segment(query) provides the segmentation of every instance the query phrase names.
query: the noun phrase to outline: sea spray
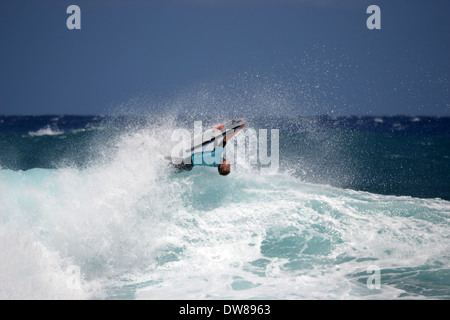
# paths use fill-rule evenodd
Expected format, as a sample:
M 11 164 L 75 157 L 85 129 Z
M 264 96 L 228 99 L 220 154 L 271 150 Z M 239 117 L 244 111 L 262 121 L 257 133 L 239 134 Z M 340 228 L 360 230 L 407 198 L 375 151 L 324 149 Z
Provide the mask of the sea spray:
M 4 132 L 0 137 L 3 151 L 0 173 L 1 298 L 136 299 L 252 299 L 358 299 L 415 298 L 448 299 L 450 260 L 446 244 L 449 236 L 450 203 L 445 192 L 448 172 L 445 161 L 448 140 L 444 120 L 429 121 L 383 118 L 383 122 L 356 118 L 348 118 L 278 121 L 275 126 L 280 129 L 280 171 L 269 176 L 252 166 L 236 163 L 228 177 L 222 177 L 212 168 L 196 168 L 189 172 L 175 173 L 164 159 L 171 147 L 167 138 L 176 127 L 191 129 L 193 122 L 174 121 L 160 127 L 150 120 L 102 121 L 88 131 L 86 119 L 81 119 L 78 127 L 67 128 L 58 122 L 62 135 L 32 137 L 26 134 L 47 126 L 41 122 L 34 128 L 28 127 L 19 135 Z M 21 159 L 20 151 L 38 143 L 47 148 L 39 148 L 23 170 L 11 168 L 12 159 Z M 254 119 L 248 119 L 249 128 L 267 128 L 267 119 L 259 123 Z M 58 147 L 67 144 L 74 149 L 58 159 Z M 379 270 L 379 289 L 370 285 L 375 274 L 372 270 Z M 393 123 L 401 123 L 404 129 L 394 131 Z M 74 163 L 66 162 L 66 157 L 79 159 Z M 53 159 L 40 168 L 43 159 Z

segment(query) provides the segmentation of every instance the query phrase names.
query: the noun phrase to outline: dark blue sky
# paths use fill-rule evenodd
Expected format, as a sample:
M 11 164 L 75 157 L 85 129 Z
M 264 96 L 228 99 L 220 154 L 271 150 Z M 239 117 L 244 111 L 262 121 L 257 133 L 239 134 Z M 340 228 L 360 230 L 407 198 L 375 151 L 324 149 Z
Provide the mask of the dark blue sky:
M 122 112 L 159 112 L 166 110 L 206 112 L 219 109 L 240 114 L 260 112 L 277 115 L 291 114 L 380 115 L 450 115 L 449 79 L 450 63 L 450 0 L 423 1 L 307 0 L 166 0 L 153 1 L 135 0 L 32 1 L 1 0 L 0 8 L 0 114 L 102 114 Z M 368 30 L 366 9 L 371 3 L 381 7 L 381 30 Z M 66 8 L 74 3 L 81 8 L 81 30 L 68 30 Z

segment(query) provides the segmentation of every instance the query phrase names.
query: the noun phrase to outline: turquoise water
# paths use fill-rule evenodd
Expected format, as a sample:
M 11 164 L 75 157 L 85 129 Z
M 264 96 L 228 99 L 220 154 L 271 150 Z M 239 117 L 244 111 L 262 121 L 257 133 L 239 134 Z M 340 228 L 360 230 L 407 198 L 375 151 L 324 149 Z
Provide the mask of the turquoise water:
M 450 203 L 448 199 L 448 137 L 442 133 L 393 132 L 322 126 L 280 127 L 280 168 L 277 173 L 265 174 L 255 165 L 235 164 L 229 176 L 221 178 L 213 168 L 195 168 L 191 171 L 177 174 L 163 161 L 171 146 L 166 137 L 175 126 L 157 131 L 144 123 L 134 127 L 116 127 L 89 119 L 67 129 L 58 118 L 48 125 L 45 121 L 35 128 L 3 130 L 0 139 L 3 153 L 0 164 L 0 297 L 6 299 L 367 299 L 448 299 L 450 295 Z M 270 128 L 263 124 L 249 121 L 248 128 Z

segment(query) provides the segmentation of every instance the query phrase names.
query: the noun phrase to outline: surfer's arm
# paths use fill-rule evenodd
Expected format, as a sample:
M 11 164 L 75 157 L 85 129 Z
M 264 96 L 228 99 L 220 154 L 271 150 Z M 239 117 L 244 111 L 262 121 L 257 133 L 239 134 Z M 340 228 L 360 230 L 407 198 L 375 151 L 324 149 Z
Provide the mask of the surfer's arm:
M 224 137 L 220 142 L 220 144 L 217 140 L 215 143 L 214 150 L 215 151 L 217 147 L 220 147 L 225 148 L 227 138 L 226 140 L 226 137 Z
M 246 125 L 246 124 L 244 121 L 243 124 L 239 129 L 237 129 L 232 133 L 224 137 L 220 143 L 218 143 L 217 141 L 215 142 L 214 151 L 218 145 L 219 146 L 225 148 L 226 142 L 234 136 L 243 129 Z

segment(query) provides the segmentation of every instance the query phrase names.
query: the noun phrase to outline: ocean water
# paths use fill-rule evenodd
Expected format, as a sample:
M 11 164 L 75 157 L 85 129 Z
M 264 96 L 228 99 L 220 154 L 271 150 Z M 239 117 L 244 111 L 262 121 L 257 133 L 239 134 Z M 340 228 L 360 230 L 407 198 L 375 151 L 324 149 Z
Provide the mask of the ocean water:
M 175 128 L 193 129 L 193 119 L 140 117 L 41 116 L 37 117 L 0 117 L 0 299 L 450 299 L 450 118 L 416 117 L 334 117 L 248 118 L 244 134 L 258 129 L 277 129 L 279 133 L 279 168 L 269 173 L 261 164 L 235 163 L 229 176 L 221 177 L 214 168 L 195 168 L 190 172 L 175 173 L 164 159 L 173 146 L 170 136 Z M 219 119 L 196 119 L 212 124 Z

